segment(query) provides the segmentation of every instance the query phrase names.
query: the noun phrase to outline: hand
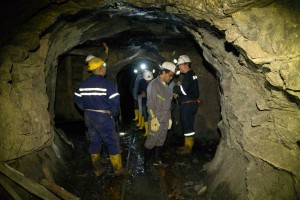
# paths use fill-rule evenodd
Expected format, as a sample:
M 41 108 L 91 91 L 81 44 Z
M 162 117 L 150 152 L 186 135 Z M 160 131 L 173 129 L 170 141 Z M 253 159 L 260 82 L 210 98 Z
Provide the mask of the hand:
M 173 96 L 176 100 L 179 95 L 175 93 L 174 92 Z
M 157 130 L 158 132 L 159 128 L 160 125 L 156 117 L 155 117 L 151 119 L 151 127 L 150 127 L 152 131 L 156 132 Z
M 170 130 L 172 126 L 172 119 L 169 119 L 168 130 Z

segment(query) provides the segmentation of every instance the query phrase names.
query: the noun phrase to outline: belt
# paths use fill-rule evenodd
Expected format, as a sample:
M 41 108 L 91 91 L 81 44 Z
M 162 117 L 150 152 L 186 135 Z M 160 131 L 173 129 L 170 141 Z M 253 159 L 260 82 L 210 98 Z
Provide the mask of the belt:
M 97 110 L 89 109 L 85 109 L 87 110 L 95 112 L 98 112 L 106 114 L 111 114 L 111 111 L 109 110 Z
M 203 102 L 201 101 L 203 100 L 197 99 L 196 100 L 192 100 L 186 101 L 181 102 L 181 104 L 195 103 L 199 106 L 201 106 Z
M 180 103 L 183 104 L 195 103 L 199 104 L 199 100 L 187 100 L 189 101 L 184 101 Z

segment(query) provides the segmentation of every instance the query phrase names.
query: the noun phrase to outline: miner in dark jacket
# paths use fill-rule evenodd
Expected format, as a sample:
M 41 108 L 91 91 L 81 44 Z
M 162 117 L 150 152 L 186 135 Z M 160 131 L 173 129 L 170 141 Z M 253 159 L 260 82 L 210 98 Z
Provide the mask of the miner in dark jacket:
M 84 116 L 85 126 L 87 127 L 90 140 L 89 153 L 90 153 L 96 176 L 100 176 L 104 171 L 100 165 L 100 154 L 102 141 L 106 147 L 109 153 L 110 160 L 113 167 L 115 176 L 123 175 L 127 174 L 122 165 L 122 161 L 120 151 L 119 138 L 115 129 L 115 123 L 114 116 L 118 114 L 118 110 L 120 103 L 120 96 L 115 86 L 109 79 L 105 78 L 106 72 L 106 64 L 101 58 L 94 57 L 88 61 L 88 69 L 91 73 L 91 76 L 84 80 L 74 94 L 74 98 L 75 102 L 80 109 L 84 111 Z
M 189 154 L 191 153 L 194 143 L 194 134 L 195 136 L 194 124 L 198 108 L 199 90 L 198 82 L 197 77 L 193 70 L 191 68 L 191 62 L 190 58 L 186 55 L 181 55 L 178 59 L 177 64 L 180 71 L 184 76 L 182 81 L 177 83 L 173 90 L 174 94 L 177 96 L 180 107 L 180 113 L 181 125 L 183 130 L 184 136 L 184 146 L 179 149 L 178 153 L 182 155 Z

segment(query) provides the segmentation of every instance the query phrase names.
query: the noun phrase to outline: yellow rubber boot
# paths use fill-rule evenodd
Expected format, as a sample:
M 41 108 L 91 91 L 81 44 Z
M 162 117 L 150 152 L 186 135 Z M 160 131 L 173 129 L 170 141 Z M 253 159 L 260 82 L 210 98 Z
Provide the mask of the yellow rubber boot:
M 135 126 L 139 127 L 141 124 L 142 118 L 142 114 L 140 113 L 138 113 L 138 124 Z
M 139 112 L 138 114 L 138 109 L 135 109 L 134 111 L 135 115 L 135 119 L 134 117 L 133 121 L 137 121 L 139 119 L 138 116 Z
M 140 131 L 141 130 L 144 128 L 145 124 L 144 117 L 142 115 L 141 123 L 139 127 Z
M 97 177 L 101 175 L 104 171 L 101 167 L 100 158 L 100 153 L 97 153 L 93 154 L 89 154 L 91 155 L 91 159 L 94 167 L 94 172 Z
M 193 151 L 192 150 L 194 143 L 194 137 L 185 137 L 185 142 L 183 147 L 179 149 L 178 153 L 181 155 L 184 155 L 189 154 Z
M 147 126 L 149 125 L 148 122 L 149 121 L 145 122 L 145 133 L 142 135 L 146 137 L 148 134 L 149 127 Z
M 122 159 L 120 154 L 115 154 L 117 155 L 110 155 L 110 160 L 113 167 L 115 177 L 116 176 L 128 175 L 127 174 L 127 173 L 125 169 L 123 168 L 122 163 Z

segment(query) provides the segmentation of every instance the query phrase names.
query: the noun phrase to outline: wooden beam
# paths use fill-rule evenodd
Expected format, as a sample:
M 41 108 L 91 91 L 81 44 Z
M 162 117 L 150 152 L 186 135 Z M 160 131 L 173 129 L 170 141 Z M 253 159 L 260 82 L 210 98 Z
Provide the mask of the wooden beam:
M 54 127 L 54 129 L 55 131 L 64 142 L 72 147 L 73 150 L 75 150 L 74 144 L 69 140 L 63 131 L 64 130 L 62 130 L 58 128 Z
M 11 185 L 8 178 L 3 175 L 0 175 L 0 183 L 2 186 L 9 194 L 14 200 L 22 200 L 22 199 L 19 195 L 14 189 Z M 6 180 L 7 178 L 8 180 Z
M 42 166 L 42 170 L 47 180 L 52 181 L 50 182 L 55 182 L 55 181 L 51 172 L 47 164 L 44 162 Z
M 41 184 L 48 189 L 59 196 L 60 197 L 65 200 L 80 200 L 80 198 L 74 195 L 58 185 L 54 182 L 52 182 L 46 179 L 42 179 Z
M 0 172 L 2 173 L 18 184 L 31 193 L 45 200 L 61 200 L 51 192 L 41 185 L 33 180 L 29 178 L 24 176 L 24 174 L 23 174 L 6 164 L 0 163 Z

